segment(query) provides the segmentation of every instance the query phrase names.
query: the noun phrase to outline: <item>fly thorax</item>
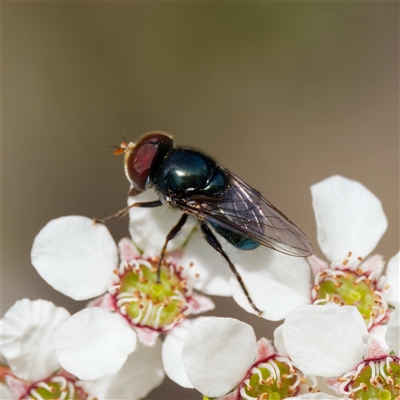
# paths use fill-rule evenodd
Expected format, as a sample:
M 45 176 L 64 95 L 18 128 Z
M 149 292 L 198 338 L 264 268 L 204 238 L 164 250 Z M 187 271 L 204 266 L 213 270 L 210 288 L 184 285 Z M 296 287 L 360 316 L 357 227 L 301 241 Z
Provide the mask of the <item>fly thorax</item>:
M 249 371 L 246 378 L 239 387 L 240 400 L 278 400 L 290 397 L 296 396 L 301 387 L 306 386 L 309 391 L 314 392 L 317 384 L 315 377 L 307 377 L 299 371 L 299 370 L 288 358 L 274 355 L 267 359 L 256 363 Z
M 377 281 L 373 276 L 360 269 L 354 270 L 341 270 L 327 269 L 320 272 L 315 276 L 314 285 L 312 291 L 312 298 L 313 304 L 323 305 L 332 302 L 341 305 L 355 306 L 359 310 L 365 321 L 368 329 L 387 318 L 388 306 L 383 290 L 386 278 L 382 277 Z
M 186 318 L 191 312 L 189 301 L 192 291 L 174 263 L 167 261 L 162 262 L 160 277 L 160 283 L 157 283 L 157 274 L 158 258 L 150 259 L 135 259 L 128 262 L 123 262 L 115 272 L 115 285 L 108 290 L 114 297 L 116 310 L 133 326 L 150 328 L 162 332 L 170 330 L 179 322 Z

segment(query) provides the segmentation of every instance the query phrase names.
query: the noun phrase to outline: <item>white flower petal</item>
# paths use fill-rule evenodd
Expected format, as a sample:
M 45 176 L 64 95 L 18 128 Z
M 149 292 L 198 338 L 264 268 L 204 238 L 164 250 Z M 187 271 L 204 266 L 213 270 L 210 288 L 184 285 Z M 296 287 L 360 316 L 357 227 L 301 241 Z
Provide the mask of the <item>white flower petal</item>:
M 188 378 L 195 388 L 203 394 L 209 397 L 217 397 L 225 394 L 230 391 L 242 381 L 254 361 L 257 354 L 257 342 L 252 326 L 231 318 L 215 318 L 200 325 L 189 334 L 182 349 L 182 358 Z
M 90 395 L 100 399 L 116 399 L 121 400 L 123 399 L 136 400 L 146 397 L 149 392 L 161 384 L 165 376 L 162 365 L 161 356 L 161 343 L 158 339 L 154 347 L 149 347 L 138 345 L 134 352 L 129 355 L 124 365 L 117 373 L 108 375 L 93 381 L 82 381 L 81 384 Z
M 360 334 L 362 338 L 362 340 L 366 348 L 370 335 L 365 324 L 365 322 L 363 318 L 357 308 L 353 306 L 341 306 L 343 307 L 340 307 L 353 316 L 354 319 L 358 326 Z
M 195 229 L 190 237 L 188 242 L 185 247 L 183 256 L 180 264 L 185 268 L 185 272 L 190 276 L 193 282 L 194 288 L 208 295 L 227 296 L 231 296 L 232 292 L 229 280 L 232 275 L 228 265 L 221 255 L 207 243 L 199 229 Z M 241 256 L 240 251 L 231 246 L 224 238 L 218 235 L 218 239 L 234 265 Z
M 132 239 L 137 246 L 144 251 L 146 256 L 159 256 L 162 247 L 165 241 L 166 236 L 175 225 L 181 217 L 182 213 L 172 210 L 170 206 L 165 206 L 154 208 L 148 208 L 134 207 L 130 209 L 129 216 L 129 228 Z M 180 232 L 178 236 L 169 242 L 167 250 L 170 252 L 182 246 L 196 223 L 194 219 L 190 218 Z M 158 200 L 157 194 L 151 189 L 150 189 L 136 196 L 128 198 L 128 205 L 138 202 L 146 202 Z
M 75 314 L 66 321 L 60 328 L 55 339 L 56 353 L 62 367 L 79 378 L 93 380 L 105 375 L 117 372 L 125 362 L 128 355 L 134 351 L 136 346 L 136 335 L 127 322 L 120 314 L 110 312 L 101 308 L 95 307 L 91 307 L 83 310 Z
M 250 252 L 237 263 L 236 266 L 242 277 L 251 297 L 258 308 L 263 311 L 262 317 L 269 320 L 282 320 L 292 310 L 300 306 L 305 305 L 310 303 L 311 278 L 310 268 L 307 262 L 304 258 L 292 257 L 261 246 Z M 255 314 L 235 277 L 231 277 L 231 281 L 233 296 L 236 302 L 247 311 Z
M 113 282 L 113 270 L 118 264 L 118 254 L 117 247 L 107 228 L 101 224 L 95 224 L 91 219 L 80 216 L 68 216 L 52 220 L 39 232 L 34 241 L 31 254 L 32 263 L 42 278 L 56 290 L 76 300 L 86 300 L 103 294 Z
M 288 314 L 284 323 L 282 334 L 285 346 L 292 360 L 303 373 L 310 375 L 329 377 L 338 376 L 352 370 L 362 359 L 366 354 L 366 342 L 368 335 L 364 322 L 355 307 L 341 307 L 335 304 L 328 304 L 323 306 L 308 305 L 297 309 Z
M 2 354 L 7 360 L 14 375 L 24 380 L 33 381 L 43 379 L 61 367 L 57 360 L 54 347 L 53 338 L 55 333 L 61 324 L 69 318 L 70 314 L 64 308 L 56 307 L 53 303 L 43 300 L 38 300 L 32 301 L 27 299 L 23 299 L 16 302 L 6 313 L 1 321 L 1 332 Z
M 185 341 L 190 332 L 202 323 L 214 318 L 212 317 L 200 317 L 194 319 L 186 320 L 172 329 L 168 334 L 162 346 L 162 358 L 165 372 L 169 378 L 181 386 L 187 388 L 193 388 L 193 386 L 188 379 L 183 364 L 181 352 Z
M 282 324 L 275 329 L 274 334 L 274 345 L 279 355 L 286 357 L 290 356 L 289 355 L 286 350 L 282 335 L 283 331 L 283 324 Z
M 387 301 L 391 304 L 395 306 L 400 306 L 400 293 L 399 289 L 400 285 L 399 280 L 400 282 L 400 272 L 399 274 L 400 266 L 400 260 L 399 258 L 400 252 L 393 257 L 389 260 L 387 267 L 386 274 L 386 283 L 390 285 L 388 293 L 386 293 Z
M 352 254 L 346 267 L 353 267 L 359 264 L 358 257 L 365 258 L 375 247 L 387 228 L 387 219 L 384 213 L 380 200 L 361 183 L 339 176 L 334 176 L 311 186 L 314 210 L 317 224 L 319 245 L 326 256 L 333 264 L 337 265 L 345 260 L 351 251 Z
M 6 385 L 2 383 L 0 383 L 0 399 L 5 400 L 13 400 L 14 398 L 12 395 L 12 394 Z
M 388 324 L 386 333 L 385 337 L 387 344 L 390 348 L 390 349 L 394 351 L 397 356 L 400 356 L 400 318 L 399 307 L 397 307 L 391 316 Z

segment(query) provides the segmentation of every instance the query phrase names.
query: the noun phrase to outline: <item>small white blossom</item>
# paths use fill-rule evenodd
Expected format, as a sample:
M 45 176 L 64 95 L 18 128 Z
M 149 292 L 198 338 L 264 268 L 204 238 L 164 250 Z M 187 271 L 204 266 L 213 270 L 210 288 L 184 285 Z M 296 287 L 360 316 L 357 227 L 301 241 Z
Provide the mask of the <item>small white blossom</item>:
M 64 308 L 56 307 L 53 303 L 43 300 L 33 300 L 23 299 L 15 303 L 6 313 L 1 321 L 1 338 L 3 355 L 10 367 L 10 371 L 4 371 L 4 384 L 2 395 L 2 399 L 36 399 L 51 398 L 88 400 L 96 398 L 103 399 L 139 399 L 145 397 L 148 393 L 162 382 L 164 375 L 161 363 L 161 343 L 157 343 L 153 348 L 138 348 L 134 355 L 130 356 L 124 366 L 118 373 L 106 376 L 95 381 L 83 381 L 63 370 L 56 356 L 54 338 L 57 332 L 65 321 L 69 321 L 70 314 Z
M 343 307 L 333 304 L 329 304 L 322 307 L 305 306 L 291 312 L 287 317 L 283 325 L 276 330 L 276 336 L 280 337 L 280 351 L 287 352 L 291 358 L 303 371 L 325 377 L 328 386 L 342 396 L 364 400 L 397 398 L 400 394 L 400 379 L 397 374 L 400 369 L 400 360 L 398 351 L 399 333 L 398 309 L 391 316 L 386 336 L 387 344 L 380 345 L 374 337 L 367 332 L 365 325 L 355 307 Z
M 383 256 L 377 255 L 367 257 L 377 244 L 387 228 L 387 219 L 378 198 L 360 183 L 340 176 L 333 176 L 312 186 L 311 191 L 318 232 L 318 242 L 323 252 L 330 261 L 330 265 L 315 256 L 307 257 L 312 273 L 312 279 L 305 259 L 286 256 L 262 247 L 250 252 L 248 257 L 242 259 L 246 262 L 243 266 L 240 259 L 236 265 L 247 285 L 251 296 L 258 307 L 265 311 L 263 318 L 274 320 L 282 319 L 292 310 L 311 303 L 317 305 L 331 303 L 356 306 L 362 315 L 368 328 L 372 332 L 387 322 L 390 315 L 389 306 L 399 303 L 399 255 L 389 261 L 386 277 L 381 274 L 384 268 Z M 236 281 L 231 277 L 231 283 L 236 289 L 233 294 L 236 301 L 249 312 L 255 313 L 249 306 Z M 255 260 L 251 264 L 247 260 Z

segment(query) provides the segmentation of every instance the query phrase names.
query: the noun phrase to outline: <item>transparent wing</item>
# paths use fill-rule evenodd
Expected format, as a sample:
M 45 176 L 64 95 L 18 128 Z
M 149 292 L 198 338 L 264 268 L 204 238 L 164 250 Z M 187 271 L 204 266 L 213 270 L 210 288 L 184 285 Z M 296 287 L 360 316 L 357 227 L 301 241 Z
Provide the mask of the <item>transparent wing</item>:
M 293 256 L 305 257 L 313 254 L 313 248 L 306 235 L 282 213 L 258 192 L 234 174 L 226 170 L 226 174 L 230 177 L 231 184 L 220 197 L 216 198 L 201 196 L 191 196 L 186 203 L 185 207 L 189 212 L 241 235 L 249 238 L 263 245 L 283 253 Z

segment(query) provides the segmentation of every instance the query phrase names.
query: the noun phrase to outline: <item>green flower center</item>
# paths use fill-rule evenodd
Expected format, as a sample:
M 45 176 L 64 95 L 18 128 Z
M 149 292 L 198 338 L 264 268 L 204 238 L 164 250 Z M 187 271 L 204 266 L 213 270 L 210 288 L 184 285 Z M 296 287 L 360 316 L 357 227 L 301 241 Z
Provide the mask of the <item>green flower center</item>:
M 367 400 L 396 400 L 400 398 L 400 368 L 399 359 L 393 356 L 389 356 L 384 359 L 366 361 L 360 364 L 357 369 L 339 378 L 341 391 L 345 395 L 352 399 Z
M 299 390 L 300 384 L 307 384 L 307 379 L 286 357 L 273 356 L 267 360 L 257 364 L 250 370 L 250 375 L 243 383 L 240 389 L 241 400 L 278 400 L 290 397 L 295 396 Z M 316 385 L 316 381 L 312 381 L 309 390 L 313 392 Z
M 118 284 L 112 287 L 109 291 L 114 295 L 117 309 L 121 314 L 128 318 L 132 325 L 144 327 L 164 331 L 170 330 L 175 324 L 185 318 L 190 313 L 191 309 L 188 298 L 191 294 L 186 286 L 186 282 L 176 270 L 174 265 L 163 262 L 161 269 L 160 279 L 160 283 L 157 283 L 157 260 L 147 260 L 140 259 L 131 261 L 129 264 L 123 262 L 115 272 L 116 278 Z
M 313 304 L 326 304 L 332 302 L 341 305 L 349 305 L 357 307 L 364 319 L 368 328 L 383 320 L 386 315 L 388 306 L 383 294 L 379 291 L 375 282 L 367 276 L 361 270 L 351 271 L 344 271 L 328 269 L 316 274 L 314 285 L 312 292 Z
M 52 400 L 56 399 L 63 400 L 84 400 L 88 399 L 88 395 L 84 391 L 82 388 L 76 386 L 74 382 L 65 378 L 65 377 L 56 375 L 48 379 L 48 380 L 36 383 L 31 387 L 29 392 L 22 398 L 32 400 Z

